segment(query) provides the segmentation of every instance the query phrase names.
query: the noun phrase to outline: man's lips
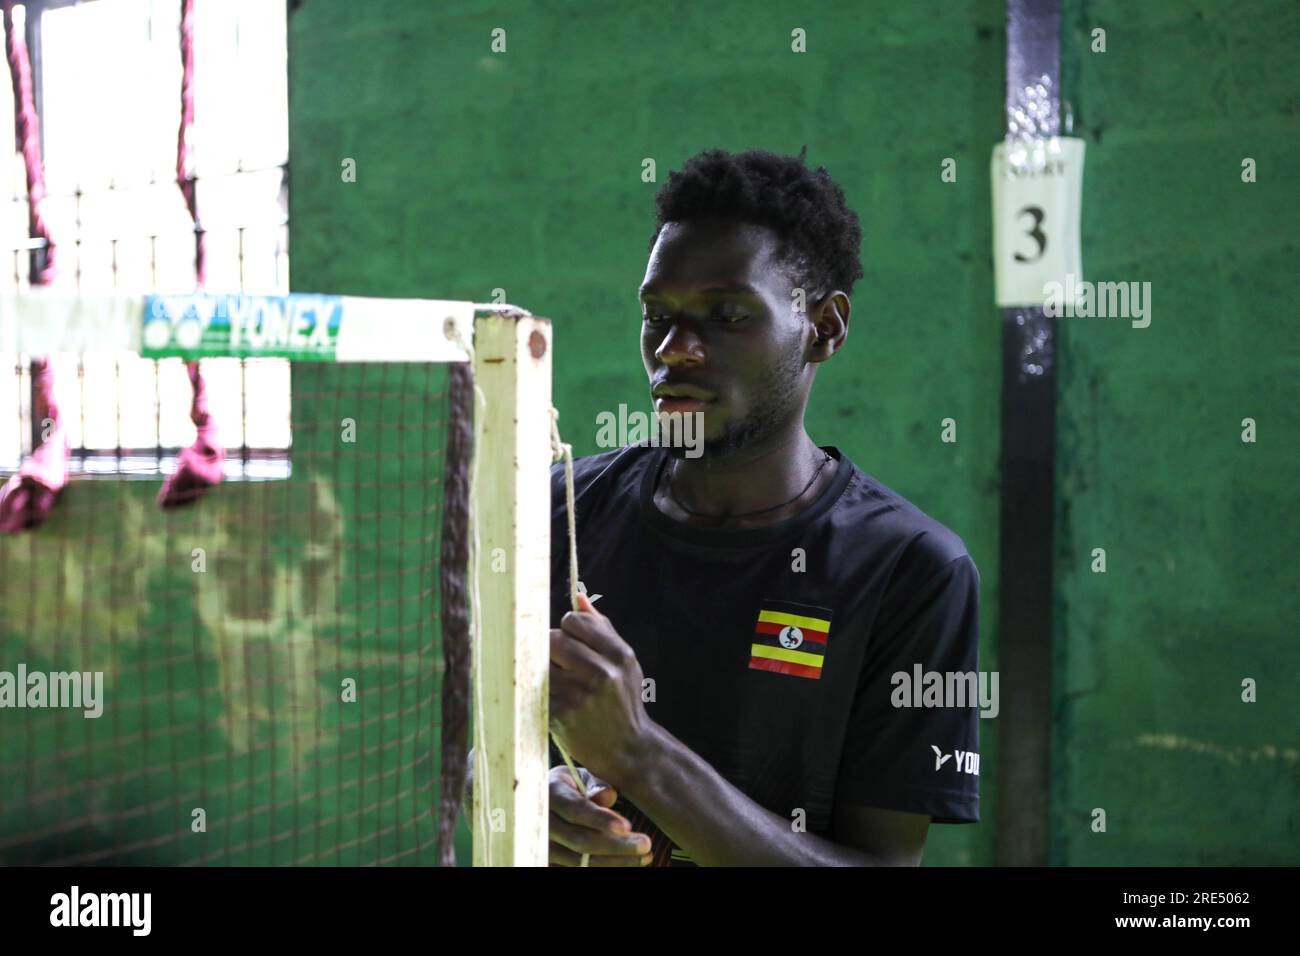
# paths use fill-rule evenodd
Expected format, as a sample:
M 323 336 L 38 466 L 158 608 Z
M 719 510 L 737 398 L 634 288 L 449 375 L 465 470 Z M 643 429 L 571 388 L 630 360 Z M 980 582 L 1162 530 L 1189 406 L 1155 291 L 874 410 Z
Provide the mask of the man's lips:
M 679 381 L 668 379 L 654 384 L 651 390 L 652 396 L 656 398 L 689 398 L 704 401 L 713 401 L 716 397 L 715 393 L 709 390 L 685 381 Z
M 686 397 L 672 396 L 660 396 L 655 399 L 655 407 L 657 412 L 668 413 L 678 412 L 685 413 L 700 411 L 713 404 L 713 400 L 706 400 Z
M 688 413 L 700 411 L 717 400 L 716 394 L 708 390 L 687 382 L 667 380 L 659 382 L 652 387 L 651 392 L 657 411 L 663 413 Z

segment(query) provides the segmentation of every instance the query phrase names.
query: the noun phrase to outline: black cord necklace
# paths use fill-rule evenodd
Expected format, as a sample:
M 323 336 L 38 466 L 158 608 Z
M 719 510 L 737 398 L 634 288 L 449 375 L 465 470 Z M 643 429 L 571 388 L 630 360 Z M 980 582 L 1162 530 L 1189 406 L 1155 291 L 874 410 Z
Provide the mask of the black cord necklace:
M 681 509 L 688 514 L 699 517 L 731 519 L 747 517 L 767 513 L 786 506 L 803 497 L 813 485 L 825 467 L 833 459 L 830 454 L 824 452 L 825 458 L 808 483 L 801 492 L 789 500 L 767 508 L 740 514 L 724 515 L 711 514 L 694 511 L 683 504 L 674 492 L 672 481 L 672 468 L 668 469 L 666 477 L 667 490 L 670 498 Z

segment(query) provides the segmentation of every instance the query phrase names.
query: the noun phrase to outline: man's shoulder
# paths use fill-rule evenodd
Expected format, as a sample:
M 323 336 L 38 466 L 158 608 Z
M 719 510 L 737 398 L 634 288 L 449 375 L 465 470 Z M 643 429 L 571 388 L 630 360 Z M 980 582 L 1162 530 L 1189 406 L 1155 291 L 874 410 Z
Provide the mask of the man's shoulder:
M 910 500 L 854 465 L 855 479 L 846 498 L 843 516 L 845 530 L 851 534 L 866 529 L 868 535 L 897 558 L 899 567 L 911 580 L 923 580 L 936 576 L 963 557 L 975 569 L 973 561 L 961 536 Z

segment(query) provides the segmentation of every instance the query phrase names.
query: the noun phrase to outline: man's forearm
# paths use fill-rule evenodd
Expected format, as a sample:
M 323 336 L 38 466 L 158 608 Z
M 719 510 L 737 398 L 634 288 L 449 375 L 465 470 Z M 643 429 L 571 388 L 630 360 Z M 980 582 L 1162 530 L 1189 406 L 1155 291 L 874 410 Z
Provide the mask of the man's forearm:
M 867 853 L 806 832 L 795 832 L 792 819 L 785 819 L 756 803 L 717 773 L 714 768 L 659 725 L 653 723 L 646 744 L 636 760 L 608 782 L 625 795 L 698 864 L 710 866 L 870 866 L 879 863 Z

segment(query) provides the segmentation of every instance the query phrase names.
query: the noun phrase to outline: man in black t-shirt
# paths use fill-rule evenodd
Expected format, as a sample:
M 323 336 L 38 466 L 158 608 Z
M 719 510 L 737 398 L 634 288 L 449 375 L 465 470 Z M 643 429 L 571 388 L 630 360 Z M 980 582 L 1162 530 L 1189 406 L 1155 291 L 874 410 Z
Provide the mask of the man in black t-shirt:
M 586 793 L 580 795 L 555 751 L 551 779 L 551 862 L 577 866 L 585 852 L 593 865 L 862 865 L 919 863 L 929 824 L 978 821 L 978 698 L 955 701 L 921 690 L 922 675 L 977 675 L 979 573 L 960 538 L 854 465 L 837 447 L 815 445 L 803 428 L 804 411 L 817 366 L 837 353 L 847 337 L 851 286 L 860 275 L 858 221 L 825 171 L 771 153 L 708 151 L 671 176 L 657 200 L 659 220 L 642 289 L 641 351 L 659 416 L 695 416 L 697 442 L 662 448 L 659 437 L 574 462 L 580 611 L 572 612 L 563 467 L 553 468 L 551 709 L 558 736 L 583 770 Z

